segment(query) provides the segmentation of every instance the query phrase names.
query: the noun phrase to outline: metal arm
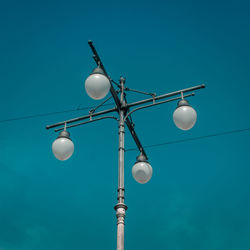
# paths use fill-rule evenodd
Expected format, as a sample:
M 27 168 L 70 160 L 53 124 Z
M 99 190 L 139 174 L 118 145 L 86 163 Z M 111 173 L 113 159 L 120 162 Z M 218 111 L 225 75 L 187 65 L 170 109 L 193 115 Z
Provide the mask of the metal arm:
M 203 88 L 205 88 L 205 84 L 200 84 L 202 85 L 199 85 L 192 87 L 181 90 L 180 90 L 173 92 L 169 93 L 154 97 L 155 98 L 151 98 L 147 99 L 132 103 L 126 105 L 128 106 L 125 106 L 129 108 L 131 107 L 139 105 L 150 102 L 162 99 L 173 96 L 178 95 L 180 95 L 182 93 L 189 92 Z
M 178 100 L 183 98 L 183 97 L 186 98 L 192 96 L 196 95 L 194 94 L 196 93 L 193 93 L 186 95 L 182 97 L 178 97 L 173 98 L 163 101 L 147 105 L 146 105 L 136 108 L 128 113 L 127 114 L 124 119 L 126 122 L 126 120 L 130 115 L 136 111 L 146 108 L 151 107 L 162 104 L 169 102 Z
M 57 123 L 51 125 L 47 125 L 46 128 L 47 129 L 49 129 L 61 126 L 65 124 L 66 123 L 68 124 L 83 120 L 89 119 L 90 117 L 94 117 L 105 114 L 116 111 L 117 109 L 116 107 L 111 109 L 106 110 L 96 113 L 95 113 L 91 115 L 87 115 L 72 119 Z
M 135 142 L 137 147 L 142 154 L 146 157 L 147 160 L 148 158 L 144 149 L 134 129 L 130 122 L 127 119 L 125 122 Z
M 70 128 L 86 124 L 101 120 L 106 119 L 114 119 L 118 121 L 118 119 L 116 117 L 112 116 L 104 116 L 106 117 L 102 117 L 87 121 L 75 124 L 68 126 L 66 127 L 69 128 Z M 58 128 L 60 129 L 55 129 L 55 132 L 57 132 L 65 129 L 63 128 Z

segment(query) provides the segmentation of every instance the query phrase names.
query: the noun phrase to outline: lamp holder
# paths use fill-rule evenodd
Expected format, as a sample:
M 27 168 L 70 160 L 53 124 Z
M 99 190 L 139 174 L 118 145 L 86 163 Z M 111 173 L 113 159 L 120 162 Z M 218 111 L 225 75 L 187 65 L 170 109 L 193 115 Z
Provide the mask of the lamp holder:
M 187 100 L 183 99 L 182 99 L 178 102 L 177 107 L 186 106 L 190 106 L 189 102 Z
M 99 66 L 95 68 L 90 75 L 95 74 L 101 74 L 106 76 L 103 70 L 100 66 Z
M 70 140 L 71 140 L 70 135 L 70 133 L 68 131 L 64 130 L 60 132 L 58 136 L 58 138 L 66 138 Z
M 141 162 L 147 162 L 147 159 L 145 155 L 141 153 L 138 157 L 137 155 L 136 162 L 136 163 Z

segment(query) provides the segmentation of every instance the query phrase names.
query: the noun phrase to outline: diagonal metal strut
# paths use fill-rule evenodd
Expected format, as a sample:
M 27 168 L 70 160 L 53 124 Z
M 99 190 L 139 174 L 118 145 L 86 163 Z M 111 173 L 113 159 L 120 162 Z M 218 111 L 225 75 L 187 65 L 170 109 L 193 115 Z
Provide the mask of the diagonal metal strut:
M 108 75 L 100 58 L 94 46 L 92 41 L 88 41 L 88 43 L 93 53 L 93 57 L 97 65 L 100 66 L 103 71 L 110 81 L 110 85 L 111 85 L 110 91 L 113 97 L 116 104 L 118 113 L 122 109 L 122 105 L 120 100 L 112 84 L 112 80 L 111 79 Z M 147 159 L 147 156 L 139 139 L 135 131 L 133 126 L 129 120 L 127 120 L 126 123 L 129 130 L 140 152 L 142 152 L 145 156 Z

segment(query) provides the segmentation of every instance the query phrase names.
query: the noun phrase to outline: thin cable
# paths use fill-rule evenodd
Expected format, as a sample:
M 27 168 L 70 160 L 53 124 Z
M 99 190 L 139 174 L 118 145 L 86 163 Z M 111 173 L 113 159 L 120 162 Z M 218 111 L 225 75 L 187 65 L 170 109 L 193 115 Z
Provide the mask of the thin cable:
M 250 128 L 244 128 L 246 129 L 242 129 L 227 131 L 218 133 L 202 136 L 201 136 L 190 138 L 178 140 L 166 142 L 144 146 L 144 148 L 148 148 L 159 147 L 167 145 L 180 143 L 190 141 L 198 140 L 208 138 L 214 137 L 221 136 L 229 134 L 231 134 L 243 132 L 250 131 Z M 126 151 L 135 151 L 138 149 L 136 148 L 128 148 L 130 149 L 126 149 Z
M 149 95 L 153 97 L 156 96 L 156 93 L 153 93 L 141 91 L 129 88 L 126 87 L 125 90 L 127 91 L 131 91 L 137 93 L 144 94 L 145 95 Z
M 104 106 L 105 103 L 109 101 L 112 97 L 112 95 L 109 97 L 97 106 L 89 111 L 89 113 L 93 113 L 91 114 L 95 113 L 96 110 L 101 107 Z
M 24 120 L 34 118 L 47 116 L 59 114 L 72 112 L 84 110 L 88 110 L 96 107 L 92 106 L 88 106 L 90 107 L 86 107 L 73 109 L 61 111 L 47 113 L 37 114 L 26 116 L 12 118 L 8 119 L 0 120 L 0 123 L 8 122 L 13 121 Z M 104 104 L 106 105 L 101 105 L 104 106 L 109 106 L 114 104 Z

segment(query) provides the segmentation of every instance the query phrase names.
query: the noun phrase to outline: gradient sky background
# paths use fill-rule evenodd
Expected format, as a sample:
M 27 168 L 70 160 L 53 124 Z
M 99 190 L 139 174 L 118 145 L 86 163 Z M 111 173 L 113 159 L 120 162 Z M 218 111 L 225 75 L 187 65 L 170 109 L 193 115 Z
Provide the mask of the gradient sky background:
M 116 248 L 116 219 L 113 207 L 116 203 L 117 175 L 117 151 L 118 145 L 117 124 L 111 119 L 69 130 L 75 146 L 75 153 L 66 163 L 56 160 L 51 151 L 51 145 L 57 134 L 45 129 L 45 125 L 86 114 L 87 110 L 78 111 L 15 121 L 2 121 L 7 119 L 92 106 L 98 103 L 87 96 L 84 89 L 84 81 L 95 66 L 87 41 L 92 38 L 109 74 L 117 81 L 120 75 L 127 77 L 127 87 L 161 94 L 204 83 L 207 89 L 197 91 L 196 96 L 189 99 L 198 114 L 197 124 L 192 130 L 184 132 L 176 128 L 172 120 L 172 113 L 176 106 L 175 102 L 135 113 L 133 117 L 136 124 L 136 130 L 143 145 L 167 142 L 250 127 L 249 85 L 250 81 L 250 6 L 249 1 L 158 1 L 19 1 L 1 1 L 0 12 L 1 37 L 0 42 L 0 103 L 1 120 L 0 151 L 0 250 L 64 250 L 75 249 L 108 250 Z M 154 172 L 151 181 L 144 185 L 137 184 L 132 177 L 131 170 L 138 152 L 127 151 L 125 161 L 125 180 L 127 212 L 125 234 L 126 250 L 151 249 L 181 250 L 250 250 L 250 150 L 249 146 L 250 132 L 232 134 L 146 149 Z M 128 132 L 126 136 L 126 148 L 135 148 L 134 142 Z M 129 101 L 143 99 L 142 95 L 130 93 L 128 97 Z

